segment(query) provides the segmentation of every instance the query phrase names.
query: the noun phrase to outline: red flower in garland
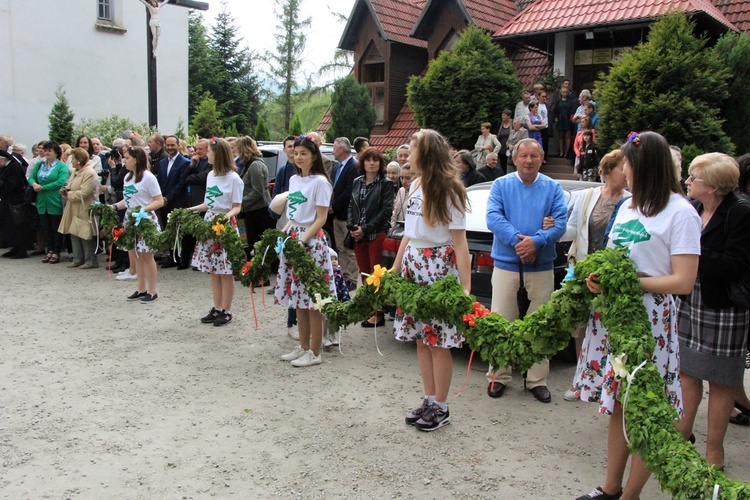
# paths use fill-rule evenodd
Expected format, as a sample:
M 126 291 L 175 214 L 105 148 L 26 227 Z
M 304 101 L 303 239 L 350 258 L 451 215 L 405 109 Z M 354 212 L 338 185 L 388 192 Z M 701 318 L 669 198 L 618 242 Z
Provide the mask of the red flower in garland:
M 474 316 L 483 317 L 488 316 L 486 315 L 490 314 L 490 310 L 485 307 L 480 303 L 475 301 L 472 305 Z
M 240 274 L 245 275 L 249 274 L 251 265 L 251 261 L 247 261 L 243 267 Z
M 113 227 L 111 231 L 111 235 L 112 235 L 114 241 L 118 241 L 120 237 L 121 237 L 125 230 L 122 228 Z

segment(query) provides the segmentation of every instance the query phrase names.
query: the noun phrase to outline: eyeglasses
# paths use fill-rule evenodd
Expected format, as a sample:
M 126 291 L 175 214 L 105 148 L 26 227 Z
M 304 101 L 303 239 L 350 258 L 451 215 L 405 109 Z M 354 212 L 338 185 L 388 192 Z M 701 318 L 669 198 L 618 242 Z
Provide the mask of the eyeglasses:
M 694 177 L 692 174 L 687 177 L 687 178 L 691 183 L 694 182 L 705 182 L 704 179 Z

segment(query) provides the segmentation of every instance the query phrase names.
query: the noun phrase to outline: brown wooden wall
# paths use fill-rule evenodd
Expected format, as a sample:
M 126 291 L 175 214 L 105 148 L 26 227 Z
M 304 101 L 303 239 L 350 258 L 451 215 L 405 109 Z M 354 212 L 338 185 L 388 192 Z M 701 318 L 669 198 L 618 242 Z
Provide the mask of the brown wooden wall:
M 438 14 L 433 18 L 432 26 L 432 30 L 428 38 L 428 52 L 430 59 L 436 58 L 441 47 L 446 37 L 452 29 L 459 33 L 466 27 L 467 23 L 454 0 L 442 1 L 442 8 L 432 10 Z
M 419 75 L 427 67 L 427 54 L 424 49 L 401 44 L 393 43 L 391 49 L 391 59 L 386 65 L 386 99 L 387 103 L 386 114 L 386 122 L 390 128 L 406 100 L 406 89 L 410 76 Z

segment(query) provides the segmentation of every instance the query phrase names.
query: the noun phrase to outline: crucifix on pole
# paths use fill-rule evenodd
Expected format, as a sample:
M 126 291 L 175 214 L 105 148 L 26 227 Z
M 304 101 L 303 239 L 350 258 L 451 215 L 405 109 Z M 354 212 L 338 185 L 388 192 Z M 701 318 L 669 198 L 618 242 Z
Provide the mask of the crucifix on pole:
M 169 4 L 203 11 L 208 10 L 209 5 L 205 2 L 190 0 L 138 0 L 146 6 L 147 36 L 147 58 L 148 92 L 149 125 L 153 127 L 158 127 L 158 105 L 157 82 L 157 50 L 159 39 L 161 32 L 161 26 L 159 16 L 159 11 L 164 5 Z

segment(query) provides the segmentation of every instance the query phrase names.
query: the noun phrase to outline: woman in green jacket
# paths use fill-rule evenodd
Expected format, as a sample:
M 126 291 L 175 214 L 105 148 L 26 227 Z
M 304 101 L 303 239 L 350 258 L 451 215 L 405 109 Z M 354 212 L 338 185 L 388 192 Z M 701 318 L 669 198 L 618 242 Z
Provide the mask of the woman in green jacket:
M 69 174 L 67 165 L 59 159 L 62 153 L 60 145 L 53 141 L 47 141 L 42 146 L 44 159 L 35 165 L 29 178 L 29 183 L 37 194 L 36 206 L 43 231 L 47 253 L 42 262 L 54 264 L 59 262 L 63 236 L 57 231 L 62 217 L 63 207 L 60 191 L 66 184 Z

